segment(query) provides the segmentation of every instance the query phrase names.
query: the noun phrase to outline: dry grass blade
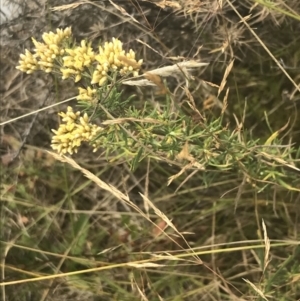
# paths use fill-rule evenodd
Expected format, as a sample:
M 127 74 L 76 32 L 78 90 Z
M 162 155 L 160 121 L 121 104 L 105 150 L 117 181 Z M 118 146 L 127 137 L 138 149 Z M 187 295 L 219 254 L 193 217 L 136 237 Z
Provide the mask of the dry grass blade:
M 130 18 L 130 19 L 136 23 L 139 23 L 134 17 L 127 13 L 125 9 L 118 5 L 113 2 L 114 1 L 109 0 L 110 3 L 125 16 Z
M 73 97 L 62 101 L 45 107 L 37 110 L 35 110 L 27 114 L 22 115 L 4 122 L 0 123 L 0 126 L 14 122 L 21 119 L 35 114 L 49 109 L 50 108 L 58 106 L 61 104 L 66 103 L 72 100 L 76 99 L 76 97 Z
M 268 159 L 269 160 L 274 160 L 276 162 L 292 169 L 299 172 L 300 170 L 300 169 L 295 166 L 291 164 L 290 164 L 281 158 L 273 156 L 272 156 L 269 154 L 263 151 L 262 152 L 261 150 L 260 155 Z
M 159 75 L 153 74 L 146 72 L 144 75 L 146 79 L 152 82 L 157 86 L 159 90 L 158 90 L 157 94 L 162 95 L 164 95 L 168 93 L 168 91 L 161 79 L 161 77 Z
M 135 279 L 132 276 L 131 283 L 132 289 L 134 290 L 136 289 L 141 297 L 141 300 L 144 301 L 149 301 L 145 294 L 144 293 L 139 287 Z
M 214 83 L 202 80 L 201 82 L 202 82 L 204 86 L 209 86 L 217 88 L 221 87 L 220 86 Z
M 197 108 L 196 104 L 194 100 L 194 98 L 187 87 L 185 86 L 183 89 L 188 98 L 188 101 L 187 102 L 190 107 L 201 119 L 202 120 L 204 120 L 204 118 L 200 112 Z
M 161 254 L 154 254 L 156 253 L 151 254 L 152 257 L 157 258 L 164 260 L 182 261 L 185 261 L 185 259 L 183 259 L 177 256 L 175 256 L 168 252 L 164 252 L 165 255 Z
M 157 208 L 147 197 L 140 193 L 140 194 L 144 201 L 145 202 L 147 203 L 149 207 L 153 209 L 156 215 L 162 219 L 162 220 L 166 222 L 166 224 L 172 228 L 175 232 L 181 236 L 181 234 L 177 229 L 174 224 L 170 221 L 168 217 Z
M 30 274 L 35 277 L 32 278 L 26 279 L 13 280 L 13 281 L 0 282 L 0 287 L 4 287 L 6 286 L 19 284 L 31 282 L 35 282 L 47 280 L 51 280 L 59 278 L 84 274 L 95 272 L 99 272 L 105 270 L 121 267 L 127 267 L 129 263 L 127 262 L 125 263 L 121 263 L 98 267 L 86 269 L 63 273 L 50 275 L 42 276 Z M 149 262 L 148 258 L 145 260 L 141 260 L 133 262 L 131 262 L 131 266 L 135 265 L 137 266 Z M 159 261 L 163 259 L 159 258 L 152 258 L 151 261 L 155 260 Z
M 199 62 L 192 60 L 190 61 L 182 62 L 169 66 L 147 71 L 144 75 L 138 77 L 145 76 L 146 78 L 147 79 L 129 80 L 122 81 L 122 84 L 132 86 L 158 86 L 162 88 L 162 85 L 161 80 L 156 77 L 154 79 L 154 76 L 168 77 L 170 76 L 175 77 L 180 74 L 186 76 L 184 77 L 189 77 L 189 73 L 190 69 L 192 69 L 207 66 L 210 64 L 208 63 Z
M 158 86 L 159 81 L 157 77 L 155 79 L 154 76 L 167 77 L 174 77 L 178 75 L 182 75 L 186 77 L 189 77 L 189 72 L 193 69 L 202 67 L 207 66 L 210 64 L 208 63 L 200 62 L 193 60 L 190 61 L 182 62 L 169 66 L 160 68 L 148 71 L 142 76 L 146 76 L 146 79 L 136 80 L 128 80 L 122 81 L 122 84 L 134 86 Z
M 258 288 L 250 281 L 246 279 L 243 278 L 243 280 L 251 286 L 256 293 L 257 291 L 257 295 L 258 293 L 260 297 L 267 301 L 269 300 L 265 297 L 265 296 L 263 292 Z
M 50 10 L 55 11 L 61 11 L 70 9 L 74 9 L 80 6 L 81 5 L 86 4 L 85 0 L 84 2 L 78 2 L 70 4 L 64 5 L 59 6 L 51 8 Z
M 158 267 L 162 267 L 166 265 L 160 264 L 149 262 L 145 262 L 147 263 L 128 263 L 127 265 L 131 267 L 140 268 Z
M 226 111 L 228 104 L 229 88 L 227 88 L 226 93 L 223 99 L 223 105 L 221 113 L 223 115 Z
M 6 277 L 5 272 L 5 266 L 6 268 L 5 261 L 6 257 L 9 251 L 12 247 L 14 242 L 13 241 L 9 243 L 7 243 L 5 248 L 2 249 L 1 256 L 1 262 L 0 260 L 1 266 L 1 278 L 3 281 Z M 6 300 L 6 293 L 4 285 L 1 289 L 1 293 L 3 300 Z
M 269 259 L 270 251 L 270 241 L 268 237 L 267 232 L 266 226 L 264 222 L 264 220 L 262 220 L 262 224 L 264 239 L 265 249 L 264 264 L 263 271 L 264 273 L 266 269 L 271 260 Z
M 103 125 L 120 124 L 128 122 L 132 122 L 147 123 L 159 124 L 162 122 L 152 118 L 145 118 L 141 119 L 130 117 L 126 117 L 128 118 L 121 118 L 110 120 L 106 120 L 101 123 Z
M 227 80 L 227 78 L 232 68 L 234 63 L 234 59 L 233 59 L 226 68 L 224 75 L 219 88 L 218 90 L 218 94 L 217 96 L 221 95 L 220 94 L 223 90 L 226 84 Z
M 65 156 L 61 156 L 55 153 L 49 152 L 47 152 L 59 161 L 64 162 L 69 164 L 76 169 L 80 170 L 84 175 L 95 183 L 101 188 L 109 192 L 115 196 L 117 198 L 122 201 L 124 201 L 129 205 L 139 212 L 140 210 L 134 203 L 130 201 L 129 197 L 123 193 L 113 186 L 106 183 L 89 171 L 83 168 L 77 164 L 74 160 L 70 158 Z
M 164 56 L 162 54 L 155 49 L 145 42 L 139 39 L 136 40 L 143 45 L 144 45 L 148 48 L 155 52 L 156 53 L 161 56 Z
M 147 72 L 147 73 L 154 74 L 164 77 L 174 76 L 183 72 L 184 72 L 187 77 L 188 73 L 188 72 L 190 68 L 197 68 L 207 66 L 210 64 L 208 63 L 200 62 L 192 60 L 189 61 L 181 62 L 173 65 L 171 66 L 164 67 L 148 71 Z
M 202 264 L 202 260 L 196 255 L 194 251 L 190 246 L 181 232 L 179 232 L 175 226 L 168 217 L 155 206 L 147 197 L 140 193 L 145 203 L 146 202 L 147 202 L 149 207 L 153 209 L 156 215 L 159 217 L 170 227 L 182 238 L 191 251 L 197 261 L 198 264 Z
M 182 7 L 178 2 L 172 1 L 165 0 L 161 1 L 153 2 L 154 4 L 163 9 L 167 7 L 170 7 L 176 9 L 182 9 Z
M 132 86 L 156 86 L 156 84 L 151 81 L 150 81 L 146 79 L 143 79 L 139 80 L 127 80 L 122 82 L 122 84 Z
M 98 253 L 96 254 L 99 255 L 104 254 L 115 250 L 121 246 L 116 246 L 114 247 L 113 247 L 105 249 Z

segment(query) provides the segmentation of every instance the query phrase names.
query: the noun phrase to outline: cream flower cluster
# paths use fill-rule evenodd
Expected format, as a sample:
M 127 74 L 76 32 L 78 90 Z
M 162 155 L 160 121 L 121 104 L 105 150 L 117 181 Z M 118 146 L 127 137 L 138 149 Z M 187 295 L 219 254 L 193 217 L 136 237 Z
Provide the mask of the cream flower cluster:
M 77 96 L 77 100 L 88 101 L 88 102 L 92 102 L 97 91 L 97 90 L 90 87 L 86 87 L 88 88 L 86 89 L 79 87 L 79 95 Z
M 143 61 L 143 60 L 136 61 L 135 57 L 135 53 L 132 49 L 127 53 L 123 49 L 121 41 L 113 37 L 112 42 L 105 42 L 104 46 L 99 46 L 99 54 L 96 55 L 95 58 L 98 63 L 96 69 L 93 73 L 92 77 L 91 84 L 97 84 L 101 86 L 107 81 L 107 75 L 109 71 L 119 71 L 120 75 L 130 74 L 131 72 L 134 76 L 138 76 L 138 73 Z
M 81 117 L 79 112 L 74 113 L 72 108 L 68 107 L 66 113 L 62 112 L 58 114 L 61 116 L 63 122 L 57 130 L 52 130 L 55 134 L 52 139 L 51 147 L 59 153 L 64 154 L 68 153 L 70 154 L 77 153 L 78 149 L 82 142 L 86 141 L 88 142 L 92 141 L 95 137 L 102 129 L 102 128 L 94 124 L 89 123 L 89 119 L 86 113 Z M 97 149 L 97 145 L 96 142 L 93 146 L 95 152 Z
M 68 55 L 63 57 L 63 68 L 61 68 L 62 75 L 62 79 L 65 79 L 71 76 L 71 75 L 75 75 L 75 82 L 78 82 L 81 78 L 85 67 L 89 67 L 94 61 L 95 59 L 95 55 L 91 45 L 87 45 L 85 40 L 81 40 L 81 46 L 79 46 L 73 49 L 66 49 L 65 52 L 69 54 Z
M 28 74 L 30 74 L 39 69 L 38 61 L 36 55 L 33 55 L 29 50 L 25 49 L 25 54 L 20 54 L 20 57 L 19 64 L 16 68 L 23 72 L 25 72 Z
M 16 68 L 28 74 L 32 73 L 36 70 L 42 70 L 48 73 L 52 71 L 55 58 L 64 54 L 64 49 L 62 46 L 63 41 L 67 39 L 71 36 L 72 32 L 70 27 L 63 30 L 58 28 L 55 33 L 51 32 L 43 34 L 42 38 L 44 43 L 39 42 L 32 38 L 33 43 L 35 44 L 34 54 L 27 50 L 25 50 L 25 54 L 21 54 L 20 57 L 19 64 Z

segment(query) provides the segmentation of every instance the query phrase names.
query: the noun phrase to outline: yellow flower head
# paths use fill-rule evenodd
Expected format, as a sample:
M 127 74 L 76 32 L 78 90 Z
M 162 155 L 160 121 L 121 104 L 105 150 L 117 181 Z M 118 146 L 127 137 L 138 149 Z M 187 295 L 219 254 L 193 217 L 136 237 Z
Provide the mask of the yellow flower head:
M 80 87 L 78 88 L 79 90 L 79 95 L 77 96 L 77 100 L 90 101 L 90 102 L 93 101 L 95 95 L 97 91 L 97 90 L 90 87 L 86 87 L 88 88 L 86 89 Z
M 102 128 L 94 124 L 90 124 L 88 116 L 86 113 L 81 117 L 79 112 L 74 113 L 72 108 L 68 106 L 67 112 L 62 112 L 58 115 L 62 117 L 63 123 L 59 126 L 58 130 L 52 130 L 55 135 L 53 136 L 51 145 L 52 149 L 56 150 L 58 153 L 63 154 L 69 153 L 70 154 L 77 153 L 79 146 L 80 148 L 81 143 L 85 141 L 89 142 L 93 140 L 96 136 L 102 129 Z
M 72 72 L 65 73 L 67 72 L 64 70 L 71 70 L 76 74 L 75 81 L 76 82 L 80 80 L 85 67 L 89 67 L 94 61 L 95 59 L 95 55 L 93 50 L 90 44 L 88 45 L 87 45 L 85 40 L 81 40 L 81 46 L 79 46 L 73 49 L 66 49 L 65 51 L 68 55 L 64 56 L 63 59 L 63 68 L 61 68 L 61 72 L 63 73 L 63 79 L 69 77 L 72 73 Z
M 100 86 L 106 82 L 107 78 L 107 74 L 109 71 L 118 72 L 122 75 L 133 74 L 133 76 L 137 76 L 143 61 L 142 60 L 136 61 L 135 57 L 135 53 L 132 49 L 127 53 L 123 49 L 122 42 L 114 37 L 111 42 L 105 42 L 103 48 L 101 45 L 99 48 L 99 53 L 95 57 L 98 64 L 94 72 L 93 72 L 91 84 L 96 84 L 96 83 Z
M 51 32 L 43 34 L 42 38 L 45 43 L 38 42 L 32 37 L 32 41 L 35 47 L 34 52 L 36 53 L 32 54 L 26 49 L 25 54 L 21 54 L 19 64 L 16 68 L 20 70 L 27 73 L 31 73 L 36 70 L 42 70 L 46 72 L 51 72 L 53 69 L 54 61 L 57 56 L 63 55 L 64 51 L 62 45 L 63 41 L 71 36 L 71 28 L 69 27 L 63 30 L 58 28 L 56 33 Z
M 22 71 L 23 72 L 27 72 L 25 73 L 30 74 L 39 69 L 38 61 L 35 55 L 33 55 L 30 51 L 26 49 L 25 52 L 25 54 L 21 54 L 20 57 L 19 64 L 16 68 Z

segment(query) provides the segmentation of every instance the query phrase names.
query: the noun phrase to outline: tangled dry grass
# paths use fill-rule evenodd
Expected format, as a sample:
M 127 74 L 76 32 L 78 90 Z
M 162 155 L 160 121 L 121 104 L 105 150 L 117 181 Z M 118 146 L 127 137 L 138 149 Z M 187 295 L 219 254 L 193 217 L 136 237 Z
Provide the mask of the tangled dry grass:
M 295 0 L 286 1 L 174 0 L 143 1 L 139 0 L 117 1 L 34 1 L 18 2 L 20 16 L 1 23 L 1 82 L 0 86 L 1 108 L 1 299 L 7 301 L 124 300 L 300 300 L 299 154 L 300 46 L 300 2 Z M 37 73 L 27 76 L 15 69 L 20 54 L 31 47 L 31 37 L 40 38 L 45 31 L 71 26 L 76 39 L 89 39 L 95 46 L 114 37 L 122 40 L 126 49 L 134 49 L 137 57 L 143 58 L 142 72 L 146 74 L 144 79 L 132 80 L 122 87 L 124 97 L 135 94 L 134 108 L 142 111 L 146 104 L 156 112 L 170 111 L 176 117 L 179 109 L 195 123 L 207 126 L 216 140 L 198 139 L 203 151 L 202 162 L 215 162 L 202 170 L 184 145 L 175 161 L 161 152 L 152 154 L 133 167 L 119 153 L 93 152 L 86 146 L 71 158 L 49 152 L 53 128 L 57 128 L 59 121 L 56 113 L 74 105 L 78 91 L 72 80 L 60 80 L 51 74 Z M 230 159 L 237 165 L 213 161 L 217 154 L 226 152 L 238 148 L 238 155 L 244 155 L 245 161 L 239 160 L 230 153 Z M 201 68 L 183 69 L 190 61 L 202 64 Z M 174 102 L 166 109 L 166 98 L 170 95 Z M 124 122 L 115 116 L 108 124 Z

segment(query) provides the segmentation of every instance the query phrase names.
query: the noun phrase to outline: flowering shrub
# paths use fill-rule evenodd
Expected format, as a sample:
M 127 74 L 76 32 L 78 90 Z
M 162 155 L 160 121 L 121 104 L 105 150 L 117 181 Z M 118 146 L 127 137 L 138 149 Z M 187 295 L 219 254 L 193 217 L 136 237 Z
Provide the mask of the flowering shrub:
M 231 130 L 223 125 L 222 116 L 225 111 L 224 107 L 219 118 L 209 121 L 199 111 L 190 92 L 185 88 L 187 107 L 183 110 L 179 107 L 160 76 L 168 76 L 176 71 L 184 72 L 190 67 L 199 67 L 207 64 L 193 61 L 184 62 L 154 70 L 145 73 L 140 85 L 153 85 L 159 88 L 160 94 L 165 96 L 165 101 L 156 108 L 146 101 L 143 107 L 137 109 L 131 102 L 131 98 L 123 99 L 119 85 L 126 79 L 128 85 L 130 76 L 137 77 L 143 60 L 136 61 L 134 50 L 125 51 L 120 40 L 113 38 L 111 42 L 106 42 L 95 51 L 89 42 L 83 39 L 78 46 L 72 37 L 71 28 L 43 34 L 43 43 L 32 39 L 35 48 L 33 54 L 28 50 L 21 54 L 18 69 L 29 74 L 39 70 L 58 74 L 63 79 L 73 79 L 78 87 L 77 99 L 80 110 L 75 113 L 70 106 L 66 112 L 59 113 L 62 123 L 57 130 L 52 130 L 54 135 L 50 146 L 60 154 L 75 154 L 83 142 L 89 143 L 96 152 L 100 147 L 106 151 L 107 156 L 113 154 L 115 159 L 126 159 L 134 169 L 143 158 L 149 157 L 182 166 L 182 170 L 169 181 L 180 175 L 187 169 L 210 170 L 211 173 L 223 171 L 234 170 L 239 174 L 242 181 L 247 182 L 261 190 L 273 182 L 292 190 L 293 189 L 282 180 L 294 171 L 299 171 L 292 157 L 296 150 L 292 147 L 279 149 L 280 141 L 274 133 L 265 144 L 259 146 L 258 141 L 247 138 L 247 132 L 240 134 L 241 127 Z M 223 102 L 225 108 L 227 99 Z M 98 124 L 92 122 L 97 120 Z
M 43 43 L 39 42 L 32 38 L 35 48 L 33 53 L 26 49 L 24 54 L 20 55 L 19 65 L 16 68 L 28 74 L 32 73 L 39 70 L 49 73 L 59 74 L 63 80 L 68 78 L 72 78 L 76 84 L 83 79 L 88 84 L 84 88 L 81 83 L 78 88 L 79 92 L 77 100 L 83 102 L 88 102 L 96 104 L 99 100 L 97 96 L 101 97 L 106 92 L 110 91 L 114 97 L 114 101 L 118 101 L 118 95 L 113 87 L 115 79 L 119 76 L 126 77 L 132 75 L 137 77 L 143 60 L 136 61 L 134 51 L 125 52 L 121 41 L 115 38 L 110 42 L 106 42 L 95 52 L 91 46 L 86 40 L 82 40 L 78 46 L 72 38 L 71 27 L 64 29 L 57 29 L 55 33 L 51 32 L 42 34 Z M 90 142 L 96 152 L 98 144 L 93 141 L 102 128 L 90 122 L 90 118 L 87 112 L 80 118 L 80 112 L 74 113 L 72 108 L 68 107 L 67 113 L 58 113 L 62 118 L 62 123 L 58 130 L 53 130 L 54 134 L 52 141 L 51 147 L 55 150 L 62 154 L 72 154 L 77 152 L 79 147 L 83 141 Z

